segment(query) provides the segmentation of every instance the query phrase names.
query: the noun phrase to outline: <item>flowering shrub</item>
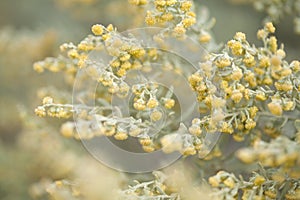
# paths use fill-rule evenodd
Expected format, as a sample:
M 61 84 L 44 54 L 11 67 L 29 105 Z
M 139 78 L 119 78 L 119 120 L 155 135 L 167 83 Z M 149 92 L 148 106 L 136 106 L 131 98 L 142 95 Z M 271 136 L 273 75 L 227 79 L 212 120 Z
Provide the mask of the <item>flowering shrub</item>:
M 40 74 L 48 72 L 63 76 L 66 87 L 46 87 L 39 89 L 37 93 L 41 103 L 34 110 L 36 116 L 31 116 L 27 108 L 19 107 L 22 130 L 15 141 L 18 154 L 9 150 L 9 157 L 16 157 L 17 162 L 31 161 L 23 168 L 18 166 L 18 184 L 3 181 L 9 179 L 12 160 L 0 159 L 1 163 L 9 173 L 2 173 L 5 178 L 0 178 L 0 193 L 8 196 L 10 185 L 26 185 L 26 190 L 32 199 L 79 200 L 110 199 L 147 200 L 240 199 L 244 200 L 261 199 L 300 199 L 300 61 L 287 59 L 288 50 L 277 40 L 284 40 L 276 35 L 276 28 L 271 21 L 279 23 L 278 19 L 298 1 L 267 2 L 253 1 L 256 7 L 266 8 L 271 15 L 256 35 L 259 43 L 253 44 L 244 32 L 236 32 L 229 41 L 219 44 L 214 36 L 213 28 L 217 19 L 209 17 L 206 8 L 192 0 L 128 0 L 125 5 L 129 10 L 124 15 L 132 15 L 124 27 L 141 26 L 142 20 L 146 27 L 123 31 L 117 26 L 107 23 L 106 18 L 90 27 L 90 34 L 78 42 L 70 42 L 60 45 L 58 55 L 51 51 L 55 39 L 52 33 L 46 39 L 40 38 L 35 46 L 38 52 L 25 50 L 24 63 L 39 59 L 45 54 L 50 56 L 33 63 L 33 69 Z M 97 7 L 105 5 L 110 12 L 113 6 L 123 6 L 126 2 L 113 1 L 109 3 L 98 0 L 64 0 L 55 2 L 58 6 L 69 11 L 79 20 L 88 21 L 89 17 L 97 15 Z M 20 44 L 16 50 L 23 48 L 21 39 L 11 45 Z M 0 147 L 1 156 L 7 147 Z M 13 49 L 5 52 L 13 55 Z

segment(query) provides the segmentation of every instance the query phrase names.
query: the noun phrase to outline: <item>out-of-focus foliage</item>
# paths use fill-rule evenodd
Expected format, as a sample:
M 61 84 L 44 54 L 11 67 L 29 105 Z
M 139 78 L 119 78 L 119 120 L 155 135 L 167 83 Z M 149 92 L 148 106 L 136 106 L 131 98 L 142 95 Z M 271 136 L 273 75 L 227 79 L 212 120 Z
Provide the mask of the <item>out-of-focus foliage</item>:
M 271 21 L 277 23 L 278 23 L 288 15 L 294 17 L 293 21 L 294 25 L 294 29 L 297 34 L 300 34 L 300 1 L 296 0 L 280 0 L 276 1 L 272 0 L 230 0 L 234 3 L 243 4 L 252 4 L 254 8 L 258 11 L 263 12 L 267 14 L 267 17 L 263 20 L 266 22 Z

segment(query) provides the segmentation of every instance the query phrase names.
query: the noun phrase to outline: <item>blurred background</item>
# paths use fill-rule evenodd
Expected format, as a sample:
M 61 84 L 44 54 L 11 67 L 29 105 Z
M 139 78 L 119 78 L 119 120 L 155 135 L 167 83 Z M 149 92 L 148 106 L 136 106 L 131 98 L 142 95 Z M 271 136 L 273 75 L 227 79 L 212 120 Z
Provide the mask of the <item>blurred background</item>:
M 128 4 L 126 0 L 28 0 L 24 1 L 10 0 L 0 0 L 0 7 L 0 88 L 0 199 L 31 199 L 30 192 L 31 185 L 45 176 L 44 172 L 38 173 L 32 173 L 36 166 L 45 167 L 56 157 L 49 156 L 46 165 L 42 158 L 36 162 L 38 148 L 27 147 L 31 145 L 38 145 L 38 139 L 35 144 L 27 141 L 37 140 L 32 138 L 34 130 L 43 130 L 47 123 L 61 124 L 58 120 L 38 121 L 34 114 L 34 109 L 41 101 L 37 96 L 38 89 L 49 85 L 59 87 L 71 91 L 72 88 L 64 86 L 63 78 L 60 74 L 48 73 L 38 74 L 33 70 L 32 65 L 35 61 L 42 60 L 47 57 L 58 55 L 59 45 L 65 42 L 71 42 L 75 44 L 89 34 L 91 25 L 96 23 L 109 24 L 114 24 L 120 31 L 142 25 L 143 15 L 137 15 L 138 9 Z M 238 31 L 245 32 L 250 42 L 257 44 L 256 37 L 256 32 L 262 25 L 263 13 L 256 12 L 250 5 L 235 5 L 225 0 L 214 0 L 204 1 L 197 0 L 196 3 L 209 9 L 211 17 L 215 17 L 217 22 L 213 31 L 216 41 L 223 44 L 228 40 Z M 299 58 L 297 48 L 300 43 L 299 37 L 293 33 L 292 17 L 285 17 L 277 28 L 277 34 L 279 41 L 285 43 L 285 47 L 289 60 Z M 58 126 L 47 130 L 53 137 L 58 135 L 59 130 Z M 74 148 L 68 142 L 62 141 L 64 148 Z M 48 177 L 57 178 L 63 175 L 54 175 L 49 172 Z M 41 124 L 29 129 L 31 123 Z

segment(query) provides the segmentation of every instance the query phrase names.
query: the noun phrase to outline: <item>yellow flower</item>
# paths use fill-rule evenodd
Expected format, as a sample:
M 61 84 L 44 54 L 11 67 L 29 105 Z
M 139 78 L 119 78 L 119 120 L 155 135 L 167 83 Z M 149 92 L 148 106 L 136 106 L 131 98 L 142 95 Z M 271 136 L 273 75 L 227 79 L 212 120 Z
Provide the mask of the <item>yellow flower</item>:
M 192 6 L 192 2 L 190 1 L 184 1 L 181 5 L 180 10 L 181 8 L 181 10 L 186 12 L 190 10 Z
M 281 65 L 282 62 L 280 57 L 276 56 L 272 56 L 270 60 L 270 62 L 273 66 L 277 67 Z
M 140 111 L 145 110 L 146 106 L 144 103 L 145 102 L 141 100 L 137 100 L 133 105 L 133 106 L 135 109 Z
M 164 0 L 155 0 L 154 2 L 156 6 L 165 6 L 166 5 L 166 1 Z
M 238 90 L 234 90 L 231 95 L 231 99 L 236 103 L 239 103 L 243 97 L 243 94 Z
M 115 139 L 118 140 L 126 140 L 128 138 L 128 134 L 125 132 L 117 132 L 114 136 Z
M 126 70 L 130 69 L 132 65 L 131 64 L 129 61 L 127 61 L 121 64 L 121 68 Z
M 74 49 L 73 49 L 69 51 L 68 50 L 68 55 L 69 57 L 75 59 L 73 58 L 78 58 L 79 56 L 78 52 Z
M 120 77 L 122 77 L 126 75 L 126 69 L 122 68 L 121 68 L 117 71 L 117 75 Z
M 129 3 L 135 5 L 139 5 L 139 0 L 128 0 Z
M 273 81 L 272 78 L 271 78 L 268 76 L 263 79 L 263 84 L 270 85 L 272 85 Z
M 266 70 L 263 69 L 258 67 L 256 67 L 255 66 L 254 71 L 257 75 L 264 75 L 266 71 Z
M 254 60 L 254 56 L 250 55 L 246 55 L 244 59 L 243 60 L 244 64 L 248 67 L 251 67 L 255 65 L 256 63 L 255 58 Z
M 231 60 L 230 62 L 229 58 L 220 57 L 222 58 L 218 58 L 215 62 L 216 66 L 220 68 L 223 68 L 231 65 Z
M 253 106 L 249 108 L 250 117 L 253 118 L 255 117 L 259 109 L 255 106 Z
M 220 131 L 224 133 L 232 134 L 234 131 L 230 123 L 229 125 L 227 122 L 223 122 L 222 125 L 221 130 Z
M 67 122 L 63 124 L 60 129 L 60 133 L 65 137 L 67 138 L 71 138 L 74 134 L 74 124 L 71 122 Z
M 166 0 L 166 4 L 167 6 L 171 6 L 175 4 L 176 4 L 177 1 L 175 0 Z
M 229 48 L 230 48 L 233 55 L 239 56 L 243 55 L 244 51 L 242 44 L 239 42 L 234 40 L 230 40 L 227 44 Z
M 255 97 L 257 100 L 264 101 L 268 98 L 266 97 L 264 92 L 258 92 Z
M 43 103 L 42 101 L 43 105 L 48 104 L 52 104 L 53 102 L 53 98 L 48 96 L 43 98 Z
M 166 101 L 165 99 L 164 106 L 165 108 L 169 109 L 173 108 L 175 104 L 175 100 L 171 99 L 167 99 Z
M 294 108 L 294 104 L 295 105 L 293 101 L 286 101 L 288 102 L 284 102 L 283 109 L 283 110 L 288 111 L 292 110 Z
M 238 151 L 237 154 L 236 154 L 239 159 L 243 162 L 247 164 L 253 163 L 256 159 L 256 155 L 255 154 L 252 150 L 248 149 L 242 149 Z
M 300 62 L 296 60 L 292 61 L 290 65 L 295 73 L 299 72 L 300 70 Z
M 243 77 L 243 73 L 241 69 L 236 69 L 235 71 L 234 69 L 231 75 L 231 78 L 234 80 L 238 81 L 239 80 Z
M 104 31 L 103 28 L 103 26 L 98 24 L 94 25 L 93 25 L 91 29 L 93 33 L 93 34 L 98 35 L 102 35 Z
M 259 29 L 261 30 L 258 30 L 257 34 L 257 38 L 260 39 L 266 38 L 268 34 L 264 29 Z
M 145 50 L 141 48 L 136 48 L 138 49 L 132 48 L 129 52 L 130 54 L 137 58 L 140 58 L 145 55 Z
M 173 34 L 178 37 L 183 36 L 185 34 L 186 30 L 183 26 L 177 25 L 179 26 L 176 26 L 173 30 Z
M 155 122 L 155 121 L 159 121 L 161 119 L 162 115 L 162 113 L 161 112 L 156 110 L 157 111 L 153 111 L 150 115 L 151 120 Z
M 150 146 L 144 146 L 142 147 L 144 151 L 149 153 L 154 151 L 156 149 L 154 147 Z
M 292 74 L 292 70 L 290 69 L 283 69 L 280 73 L 280 74 L 282 77 L 286 77 Z
M 135 137 L 139 135 L 142 131 L 143 130 L 137 127 L 134 128 L 131 128 L 129 132 L 129 135 L 133 137 Z
M 119 87 L 116 85 L 112 85 L 112 86 L 108 88 L 108 92 L 114 94 L 118 92 L 119 91 Z
M 156 99 L 152 98 L 151 97 L 147 103 L 147 107 L 149 108 L 153 108 L 157 107 L 159 103 Z
M 213 177 L 209 177 L 208 181 L 211 186 L 214 187 L 218 187 L 220 183 L 220 182 L 214 175 Z
M 107 26 L 107 30 L 110 31 L 110 32 L 114 30 L 114 28 L 112 24 L 110 24 Z
M 277 50 L 278 45 L 277 47 L 277 41 L 276 37 L 272 36 L 271 36 L 269 40 L 270 51 L 271 50 L 274 54 Z
M 192 135 L 196 135 L 197 136 L 201 135 L 202 131 L 199 125 L 191 125 L 193 126 L 189 127 L 189 131 Z
M 233 137 L 234 140 L 238 142 L 241 142 L 245 140 L 243 139 L 245 139 L 243 135 L 238 134 L 234 134 Z
M 85 42 L 80 42 L 82 43 L 78 44 L 78 48 L 77 46 L 78 50 L 84 51 L 88 51 L 93 49 L 93 45 L 89 44 L 88 44 Z
M 292 90 L 293 89 L 293 85 L 291 83 L 287 82 L 281 83 L 277 82 L 274 84 L 277 90 L 282 91 L 287 91 L 285 92 Z
M 202 81 L 204 79 L 198 74 L 192 74 L 188 79 L 190 84 L 192 87 L 192 88 L 196 87 L 198 83 Z
M 194 17 L 196 17 L 196 13 L 191 11 L 190 11 L 186 13 L 188 16 L 196 18 Z
M 120 62 L 117 58 L 116 60 L 112 61 L 110 64 L 111 67 L 119 67 L 120 66 Z
M 130 59 L 131 55 L 130 57 L 130 54 L 125 53 L 127 54 L 120 56 L 119 60 L 120 58 L 120 61 L 124 62 Z
M 114 135 L 116 130 L 115 126 L 108 126 L 110 127 L 101 128 L 103 129 L 102 132 L 103 132 L 105 136 L 113 136 Z
M 226 100 L 218 97 L 214 97 L 212 100 L 212 107 L 215 108 L 219 108 L 223 107 L 226 103 Z
M 211 35 L 207 33 L 204 33 L 200 35 L 199 38 L 199 42 L 202 43 L 208 43 L 211 39 Z
M 142 146 L 148 146 L 152 144 L 152 140 L 149 138 L 143 138 L 145 139 L 140 139 L 139 141 Z
M 259 61 L 259 67 L 266 68 L 264 67 L 269 67 L 270 65 L 270 61 L 268 57 L 262 57 Z
M 182 154 L 186 156 L 191 155 L 195 155 L 197 152 L 194 147 L 190 147 L 192 146 L 188 147 L 187 147 L 182 150 Z
M 231 188 L 231 189 L 235 187 L 235 183 L 233 179 L 230 177 L 228 177 L 224 182 L 224 183 L 227 187 Z
M 157 24 L 156 23 L 156 21 L 155 17 L 153 17 L 151 12 L 149 11 L 147 11 L 147 14 L 145 20 L 146 24 L 150 26 L 153 25 Z
M 108 40 L 111 36 L 108 34 L 104 34 L 103 33 L 102 38 L 104 41 Z
M 148 3 L 147 0 L 128 0 L 129 3 L 133 5 L 144 5 Z
M 268 104 L 268 107 L 270 111 L 273 115 L 277 115 L 278 116 L 282 115 L 283 110 L 282 107 L 279 102 L 276 102 L 272 101 L 272 102 Z
M 241 32 L 237 32 L 234 37 L 235 40 L 244 41 L 246 41 L 246 35 L 245 34 Z
M 256 122 L 255 121 L 251 119 L 247 119 L 246 121 L 245 128 L 249 130 L 250 130 L 256 127 Z
M 190 18 L 186 18 L 182 20 L 182 23 L 185 28 L 187 28 L 191 26 L 196 23 L 196 19 L 192 17 L 188 17 Z
M 268 190 L 264 191 L 264 193 L 266 196 L 271 198 L 272 199 L 276 199 L 277 195 L 277 192 L 275 191 Z
M 276 51 L 276 55 L 283 59 L 284 58 L 286 57 L 286 54 L 284 50 L 282 49 L 280 49 Z
M 272 23 L 273 22 L 269 22 L 265 24 L 265 27 L 268 32 L 273 33 L 274 33 L 276 29 L 275 28 Z
M 173 18 L 173 14 L 169 12 L 164 14 L 161 16 L 161 19 L 164 21 L 171 21 Z
M 34 62 L 33 68 L 36 72 L 40 73 L 44 72 L 44 69 L 41 63 L 40 62 L 36 62 L 35 64 Z
M 45 117 L 46 115 L 46 111 L 44 107 L 42 106 L 38 106 L 35 110 L 35 114 L 40 117 Z
M 157 49 L 153 48 L 152 48 L 148 50 L 148 56 L 155 59 L 158 55 Z

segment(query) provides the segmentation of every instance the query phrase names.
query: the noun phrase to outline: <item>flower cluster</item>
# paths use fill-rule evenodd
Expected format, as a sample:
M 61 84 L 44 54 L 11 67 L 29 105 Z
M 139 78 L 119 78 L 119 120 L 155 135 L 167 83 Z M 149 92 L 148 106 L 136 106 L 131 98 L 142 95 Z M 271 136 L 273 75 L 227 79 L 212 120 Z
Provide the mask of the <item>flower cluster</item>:
M 264 167 L 277 167 L 282 166 L 287 173 L 289 169 L 289 173 L 295 177 L 299 177 L 300 168 L 299 170 L 300 162 L 300 147 L 298 143 L 287 138 L 282 136 L 273 140 L 269 143 L 262 141 L 256 141 L 253 145 L 253 147 L 240 149 L 237 153 L 237 157 L 242 161 L 246 163 L 253 163 L 257 162 L 261 163 Z
M 247 42 L 245 34 L 240 32 L 236 33 L 234 39 L 230 40 L 221 52 L 217 54 L 211 54 L 205 63 L 200 63 L 200 69 L 189 78 L 190 85 L 197 94 L 200 103 L 199 110 L 208 116 L 202 118 L 199 129 L 205 129 L 209 132 L 219 131 L 225 133 L 233 134 L 235 140 L 240 141 L 252 130 L 256 127 L 259 116 L 264 115 L 277 118 L 285 113 L 297 112 L 300 103 L 299 88 L 300 75 L 299 71 L 300 61 L 293 61 L 290 63 L 284 60 L 286 55 L 282 45 L 279 49 L 275 36 L 269 35 L 275 32 L 275 28 L 272 23 L 267 23 L 263 28 L 257 32 L 257 36 L 263 43 L 263 47 L 256 47 Z
M 46 96 L 48 97 L 44 97 L 42 106 L 38 106 L 35 110 L 36 115 L 42 117 L 48 116 L 51 117 L 63 118 L 67 118 L 71 117 L 73 112 L 73 108 L 71 105 L 63 104 L 56 104 L 53 102 L 53 98 Z
M 172 193 L 172 189 L 167 187 L 166 182 L 166 176 L 162 172 L 156 171 L 153 174 L 155 179 L 150 181 L 142 182 L 135 181 L 135 185 L 131 186 L 130 186 L 126 189 L 122 191 L 121 196 L 122 199 L 128 200 L 149 199 L 158 200 L 162 199 L 171 200 L 179 200 L 180 196 L 176 193 Z
M 136 5 L 141 5 L 147 8 L 145 23 L 150 26 L 158 25 L 166 28 L 166 31 L 177 37 L 183 37 L 187 35 L 192 38 L 198 41 L 204 45 L 210 45 L 209 49 L 210 48 L 216 48 L 214 43 L 212 40 L 212 37 L 210 31 L 214 24 L 214 19 L 208 20 L 207 13 L 205 9 L 199 10 L 196 11 L 193 0 L 182 0 L 178 1 L 174 0 L 157 0 L 149 1 L 129 0 L 129 3 Z
M 215 176 L 210 177 L 208 181 L 214 189 L 212 196 L 217 199 L 240 199 L 244 200 L 251 199 L 268 199 L 266 200 L 284 199 L 291 200 L 300 198 L 300 184 L 299 180 L 287 178 L 282 174 L 278 173 L 277 171 L 267 170 L 262 169 L 263 172 L 262 175 L 260 173 L 254 172 L 247 182 L 241 178 L 237 178 L 234 174 L 223 171 L 219 171 Z
M 45 89 L 38 92 L 43 104 L 35 109 L 35 113 L 41 117 L 75 118 L 75 122 L 65 121 L 59 130 L 64 137 L 87 140 L 96 137 L 108 137 L 113 142 L 130 146 L 134 144 L 140 145 L 145 152 L 151 152 L 160 149 L 167 153 L 177 151 L 191 158 L 180 161 L 188 164 L 178 170 L 186 174 L 193 170 L 193 178 L 197 177 L 197 186 L 189 179 L 178 176 L 171 181 L 161 172 L 153 172 L 153 180 L 145 180 L 145 176 L 139 181 L 130 184 L 125 190 L 117 192 L 123 182 L 120 177 L 108 179 L 108 184 L 100 178 L 110 170 L 99 169 L 92 163 L 71 154 L 56 153 L 51 159 L 67 160 L 70 164 L 55 162 L 49 164 L 50 168 L 58 168 L 56 176 L 49 181 L 38 183 L 31 188 L 31 196 L 43 199 L 44 191 L 54 199 L 118 199 L 166 199 L 171 200 L 203 198 L 198 182 L 200 177 L 207 178 L 214 192 L 206 191 L 210 199 L 240 199 L 244 200 L 257 199 L 300 199 L 299 167 L 300 163 L 300 124 L 299 119 L 300 97 L 300 61 L 287 62 L 283 45 L 278 46 L 273 23 L 267 23 L 256 35 L 263 45 L 258 47 L 249 43 L 244 33 L 239 32 L 218 52 L 210 53 L 194 72 L 189 71 L 186 63 L 162 51 L 173 50 L 166 47 L 168 37 L 182 41 L 187 38 L 197 39 L 208 50 L 215 46 L 209 31 L 213 21 L 207 22 L 206 18 L 194 8 L 193 1 L 183 0 L 129 0 L 129 3 L 148 9 L 145 20 L 147 25 L 164 27 L 152 38 L 159 48 L 151 47 L 131 34 L 120 34 L 113 25 L 106 26 L 99 24 L 92 25 L 92 33 L 77 44 L 69 43 L 61 45 L 61 55 L 36 62 L 33 67 L 38 73 L 47 70 L 54 72 L 64 72 L 68 82 L 75 85 L 80 92 L 75 97 L 72 105 L 64 93 Z M 189 84 L 197 96 L 200 117 L 192 119 L 188 125 L 181 120 L 193 112 L 189 110 L 181 110 L 180 100 L 174 88 L 182 85 L 179 80 L 175 80 L 176 74 L 188 78 Z M 232 173 L 220 171 L 215 175 L 208 178 L 209 174 L 236 164 L 236 170 L 241 164 L 243 168 L 237 170 L 247 177 L 254 167 L 258 162 L 262 169 L 256 170 L 246 181 L 240 174 L 239 178 Z M 215 149 L 207 148 L 212 144 L 203 138 L 220 132 L 224 133 Z M 149 79 L 155 77 L 171 78 L 172 85 L 167 87 Z M 50 140 L 49 144 L 44 147 L 38 158 L 50 150 L 56 143 Z M 98 59 L 92 59 L 95 54 L 106 55 Z M 113 105 L 118 100 L 126 102 L 125 106 L 121 104 Z M 251 146 L 233 152 L 244 144 Z M 38 145 L 29 145 L 37 152 Z M 65 149 L 56 147 L 55 152 Z M 24 143 L 31 142 L 24 137 Z M 201 161 L 195 155 L 205 159 Z M 130 178 L 135 175 L 125 174 Z M 97 83 L 93 86 L 89 81 Z M 94 105 L 88 105 L 92 101 Z
M 53 103 L 53 98 L 46 96 L 47 91 L 42 92 L 41 96 L 44 98 L 43 105 L 37 107 L 35 113 L 39 116 L 43 117 L 48 116 L 52 117 L 67 118 L 73 115 L 79 118 L 77 126 L 77 131 L 85 133 L 79 137 L 74 130 L 75 126 L 73 122 L 68 122 L 63 125 L 60 132 L 66 137 L 84 138 L 87 139 L 102 135 L 111 136 L 118 140 L 125 140 L 130 136 L 137 137 L 142 146 L 145 151 L 150 152 L 160 147 L 160 137 L 154 138 L 153 129 L 158 129 L 157 125 L 162 123 L 169 125 L 177 121 L 171 121 L 177 117 L 176 113 L 179 108 L 174 97 L 172 90 L 172 86 L 168 88 L 146 80 L 141 83 L 137 83 L 129 86 L 126 79 L 128 73 L 134 71 L 140 71 L 144 73 L 151 73 L 154 67 L 150 63 L 154 61 L 163 63 L 164 68 L 162 72 L 175 73 L 182 73 L 181 65 L 175 59 L 170 60 L 167 55 L 163 55 L 157 48 L 151 48 L 145 49 L 142 45 L 140 41 L 133 37 L 123 35 L 117 32 L 116 28 L 111 25 L 105 26 L 98 24 L 91 27 L 93 34 L 84 39 L 77 45 L 70 43 L 66 43 L 60 46 L 62 54 L 57 57 L 47 58 L 43 61 L 35 62 L 34 69 L 39 72 L 43 72 L 46 69 L 53 72 L 64 72 L 70 82 L 73 83 L 77 72 L 83 69 L 87 72 L 88 77 L 100 84 L 96 91 L 90 91 L 91 88 L 87 88 L 82 95 L 82 99 L 90 99 L 95 98 L 100 105 L 95 107 L 69 104 L 64 100 L 64 103 Z M 130 117 L 119 117 L 114 115 L 114 108 L 110 107 L 111 101 L 113 95 L 117 95 L 121 100 L 129 97 Z M 94 53 L 103 53 L 104 51 L 110 59 L 107 62 L 102 60 L 96 62 L 92 58 Z M 77 81 L 86 79 L 86 76 L 81 77 L 77 76 Z M 162 130 L 162 132 L 168 133 L 171 130 Z M 133 93 L 130 97 L 128 93 Z

